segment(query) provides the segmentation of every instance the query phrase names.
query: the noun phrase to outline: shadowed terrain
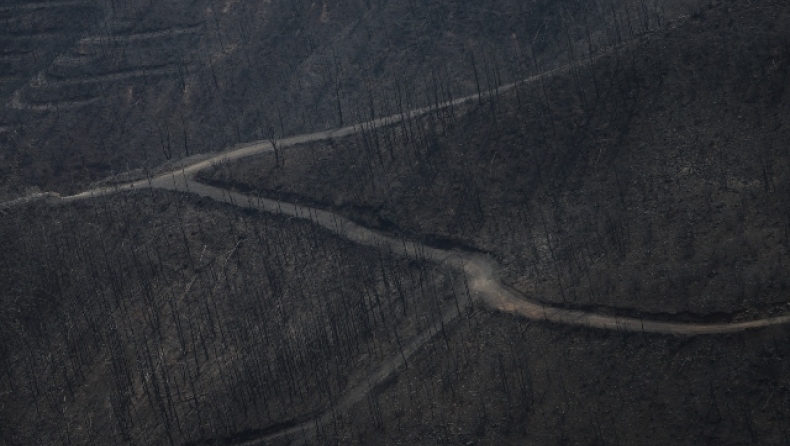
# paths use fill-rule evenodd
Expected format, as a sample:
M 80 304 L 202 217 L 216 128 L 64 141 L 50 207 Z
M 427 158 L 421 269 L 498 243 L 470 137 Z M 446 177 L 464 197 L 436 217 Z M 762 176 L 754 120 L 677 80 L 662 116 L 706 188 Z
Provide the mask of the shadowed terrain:
M 248 2 L 197 0 L 193 2 L 9 2 L 0 7 L 0 93 L 6 97 L 0 123 L 0 444 L 163 444 L 187 446 L 289 444 L 789 444 L 787 258 L 789 230 L 786 131 L 790 8 L 775 0 L 694 2 L 545 1 L 456 4 L 439 1 Z

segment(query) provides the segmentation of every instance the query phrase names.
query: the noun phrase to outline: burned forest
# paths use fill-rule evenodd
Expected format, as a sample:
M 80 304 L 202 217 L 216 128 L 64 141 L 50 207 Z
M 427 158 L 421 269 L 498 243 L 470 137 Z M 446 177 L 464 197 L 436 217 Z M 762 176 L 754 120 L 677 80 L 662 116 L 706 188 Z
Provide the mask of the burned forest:
M 778 0 L 564 0 L 452 2 L 441 0 L 270 0 L 162 0 L 8 0 L 0 6 L 0 445 L 573 445 L 790 444 L 790 5 Z

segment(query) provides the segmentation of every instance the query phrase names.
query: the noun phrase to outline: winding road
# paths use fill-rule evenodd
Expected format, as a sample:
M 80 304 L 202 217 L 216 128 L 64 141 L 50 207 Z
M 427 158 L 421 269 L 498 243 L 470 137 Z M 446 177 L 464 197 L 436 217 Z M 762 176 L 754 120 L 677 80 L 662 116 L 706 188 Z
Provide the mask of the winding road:
M 497 277 L 498 266 L 494 260 L 483 255 L 457 249 L 445 250 L 430 247 L 411 241 L 395 238 L 359 225 L 346 218 L 328 211 L 235 192 L 197 182 L 193 178 L 198 171 L 216 165 L 271 151 L 273 147 L 270 141 L 259 141 L 237 146 L 233 149 L 150 178 L 116 185 L 96 188 L 74 195 L 61 197 L 51 193 L 42 193 L 1 204 L 0 208 L 22 204 L 34 199 L 44 199 L 54 204 L 67 203 L 120 192 L 154 188 L 193 194 L 240 207 L 305 219 L 355 243 L 385 249 L 411 259 L 428 259 L 464 273 L 470 292 L 470 301 L 448 306 L 440 318 L 431 328 L 416 336 L 402 350 L 385 361 L 362 381 L 352 385 L 332 407 L 308 421 L 238 444 L 253 445 L 278 438 L 307 439 L 334 417 L 336 411 L 341 411 L 360 401 L 377 385 L 384 382 L 401 368 L 411 355 L 463 312 L 475 300 L 494 310 L 517 315 L 531 320 L 608 330 L 688 336 L 721 334 L 790 323 L 790 315 L 729 323 L 698 323 L 665 321 L 636 317 L 621 317 L 588 311 L 573 310 L 537 302 L 503 284 Z M 413 110 L 342 128 L 289 137 L 275 142 L 280 149 L 304 143 L 341 137 L 392 124 L 437 110 L 485 98 L 511 89 L 519 84 L 533 82 L 541 78 L 567 70 L 572 66 L 565 66 L 485 93 L 467 96 L 433 106 Z
M 274 150 L 270 141 L 259 141 L 237 146 L 233 149 L 150 178 L 92 189 L 70 196 L 59 197 L 51 193 L 36 194 L 53 202 L 66 203 L 126 191 L 154 188 L 190 193 L 242 207 L 306 219 L 356 243 L 380 248 L 386 246 L 393 252 L 409 258 L 420 258 L 435 261 L 464 272 L 470 287 L 480 300 L 493 309 L 522 316 L 534 320 L 611 330 L 679 335 L 723 334 L 781 324 L 790 323 L 790 315 L 730 323 L 703 323 L 660 321 L 647 318 L 622 317 L 586 311 L 566 309 L 532 300 L 501 283 L 496 276 L 497 266 L 494 260 L 479 254 L 457 250 L 444 250 L 430 247 L 414 242 L 395 238 L 359 225 L 337 214 L 328 211 L 230 191 L 194 181 L 195 174 L 206 168 Z M 300 144 L 337 138 L 396 123 L 408 118 L 418 117 L 433 111 L 459 105 L 505 92 L 520 84 L 530 83 L 544 77 L 568 70 L 571 66 L 565 66 L 481 94 L 462 97 L 433 106 L 420 108 L 341 128 L 288 137 L 275 142 L 282 149 Z M 0 205 L 6 207 L 28 201 L 24 198 Z

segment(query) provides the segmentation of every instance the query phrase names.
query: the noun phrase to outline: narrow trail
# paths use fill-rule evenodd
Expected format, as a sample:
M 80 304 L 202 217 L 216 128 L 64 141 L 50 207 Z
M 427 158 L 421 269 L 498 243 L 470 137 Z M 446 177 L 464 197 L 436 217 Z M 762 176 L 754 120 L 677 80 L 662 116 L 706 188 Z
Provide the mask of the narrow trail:
M 33 10 L 51 8 L 65 7 L 89 5 L 90 3 L 84 0 L 65 0 L 63 1 L 54 1 L 36 2 L 22 3 L 14 5 L 4 6 L 0 6 L 0 12 L 26 11 Z
M 84 100 L 69 101 L 51 102 L 35 104 L 29 103 L 24 96 L 23 89 L 17 89 L 12 95 L 9 104 L 12 109 L 19 110 L 55 111 L 81 107 L 92 104 L 101 98 L 97 97 Z
M 104 44 L 108 43 L 121 44 L 142 40 L 154 39 L 161 37 L 169 37 L 179 35 L 195 33 L 202 29 L 203 24 L 189 27 L 175 27 L 168 29 L 128 34 L 115 34 L 85 37 L 79 40 L 76 45 Z
M 74 78 L 59 80 L 50 80 L 46 78 L 46 73 L 42 71 L 27 85 L 16 90 L 11 96 L 9 107 L 18 110 L 33 110 L 48 111 L 82 107 L 101 100 L 98 96 L 83 100 L 70 100 L 42 103 L 31 103 L 25 98 L 24 89 L 46 86 L 55 87 L 103 83 L 143 77 L 165 76 L 179 73 L 176 68 L 149 67 L 115 73 L 110 73 L 80 78 Z
M 136 69 L 131 69 L 113 73 L 107 73 L 98 75 L 94 75 L 86 77 L 76 77 L 59 80 L 48 80 L 40 85 L 32 85 L 35 86 L 40 86 L 44 85 L 57 87 L 61 86 L 91 84 L 109 82 L 144 77 L 163 76 L 178 73 L 178 69 L 171 67 L 163 67 L 153 66 L 151 67 L 144 67 Z
M 386 359 L 374 370 L 363 379 L 350 387 L 327 409 L 311 420 L 250 440 L 242 442 L 233 442 L 226 439 L 219 439 L 218 444 L 232 444 L 236 446 L 256 446 L 275 440 L 286 438 L 290 438 L 292 442 L 301 442 L 305 444 L 319 432 L 322 426 L 330 424 L 338 413 L 344 412 L 365 398 L 379 385 L 386 382 L 395 375 L 422 346 L 440 333 L 444 332 L 446 326 L 450 324 L 461 315 L 463 310 L 468 307 L 471 302 L 460 302 L 450 305 L 444 310 L 440 319 L 413 339 L 398 352 Z

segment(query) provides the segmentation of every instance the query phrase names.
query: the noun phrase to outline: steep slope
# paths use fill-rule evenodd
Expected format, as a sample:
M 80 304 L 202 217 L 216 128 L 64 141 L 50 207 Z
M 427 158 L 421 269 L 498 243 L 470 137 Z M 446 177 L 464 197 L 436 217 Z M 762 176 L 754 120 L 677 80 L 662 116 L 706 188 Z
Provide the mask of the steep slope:
M 462 288 L 455 275 L 427 261 L 405 259 L 350 243 L 310 224 L 236 209 L 174 193 L 142 192 L 52 208 L 44 204 L 17 207 L 4 214 L 0 227 L 0 309 L 0 443 L 12 445 L 41 444 L 184 444 L 219 438 L 236 438 L 301 422 L 326 409 L 385 364 L 398 364 L 402 349 L 430 334 L 427 329 L 441 319 L 447 307 L 456 308 Z
M 782 3 L 764 1 L 758 5 L 725 4 L 593 60 L 583 59 L 562 73 L 535 79 L 513 92 L 466 110 L 451 109 L 392 127 L 284 153 L 284 165 L 278 167 L 273 156 L 217 168 L 202 175 L 206 181 L 331 208 L 368 225 L 436 243 L 472 247 L 498 255 L 506 266 L 505 277 L 513 286 L 537 298 L 573 306 L 597 306 L 708 317 L 761 308 L 767 311 L 786 302 L 789 224 L 785 210 L 790 202 L 787 147 L 788 92 L 788 7 Z
M 326 429 L 320 444 L 520 445 L 577 444 L 593 445 L 612 444 L 630 445 L 781 444 L 789 437 L 785 420 L 790 412 L 787 369 L 789 361 L 786 330 L 728 336 L 685 339 L 573 329 L 525 323 L 517 319 L 481 313 L 452 327 L 445 337 L 435 338 L 398 378 L 377 389 L 368 400 L 345 414 L 339 414 L 337 422 Z
M 0 443 L 6 444 L 489 444 L 785 444 L 789 437 L 788 329 L 782 324 L 745 332 L 681 338 L 609 327 L 592 330 L 495 313 L 467 303 L 482 281 L 506 290 L 486 273 L 498 262 L 509 285 L 555 306 L 679 321 L 728 322 L 786 311 L 789 187 L 786 130 L 790 8 L 780 1 L 693 3 L 691 16 L 665 24 L 681 12 L 668 3 L 558 2 L 455 4 L 440 1 L 302 2 L 191 1 L 6 3 L 0 13 L 21 42 L 49 38 L 41 67 L 19 66 L 0 125 L 1 177 L 8 189 L 36 185 L 71 191 L 122 166 L 121 179 L 145 178 L 162 159 L 170 159 L 168 174 L 134 184 L 182 190 L 113 191 L 94 199 L 91 190 L 62 201 L 54 193 L 0 207 Z M 303 128 L 329 127 L 483 90 L 533 75 L 516 88 L 374 130 L 343 130 L 355 136 L 275 152 L 203 172 L 201 180 L 251 193 L 245 196 L 178 178 L 178 157 L 250 138 L 272 138 Z M 289 203 L 237 206 L 258 194 L 323 207 L 387 234 L 340 225 L 332 212 L 273 210 Z M 68 24 L 66 11 L 85 11 L 85 21 Z M 470 284 L 442 265 L 465 270 L 471 265 Z M 468 251 L 428 249 L 404 239 Z
M 151 168 L 168 159 L 217 150 L 240 142 L 331 127 L 442 97 L 476 90 L 519 75 L 529 65 L 551 66 L 567 59 L 569 49 L 605 48 L 648 29 L 656 29 L 665 18 L 681 13 L 673 0 L 638 5 L 620 1 L 584 4 L 568 0 L 527 2 L 499 0 L 482 3 L 400 0 L 360 2 L 356 0 L 244 2 L 220 0 L 111 2 L 103 0 L 38 3 L 14 2 L 0 11 L 8 26 L 0 29 L 0 50 L 8 67 L 0 113 L 1 186 L 10 193 L 32 185 L 51 190 L 74 191 L 108 175 L 137 168 Z

